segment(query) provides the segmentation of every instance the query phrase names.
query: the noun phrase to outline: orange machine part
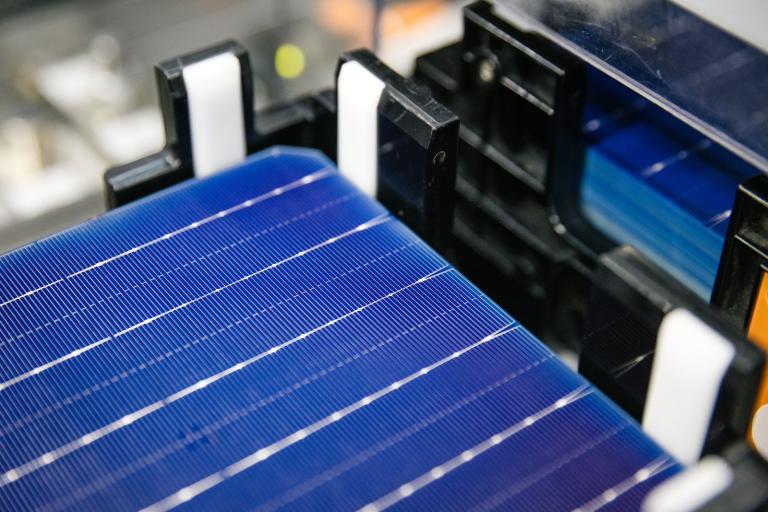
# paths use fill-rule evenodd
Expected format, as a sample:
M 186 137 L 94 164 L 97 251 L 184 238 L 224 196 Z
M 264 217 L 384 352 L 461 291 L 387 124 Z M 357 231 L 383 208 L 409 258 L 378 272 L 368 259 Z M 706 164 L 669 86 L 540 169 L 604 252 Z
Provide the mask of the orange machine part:
M 754 304 L 747 332 L 749 339 L 768 353 L 768 275 L 763 271 L 760 281 L 759 289 Z M 760 389 L 757 398 L 755 406 L 755 413 L 762 407 L 768 404 L 768 364 L 766 364 Z M 754 446 L 756 441 L 753 437 L 753 430 L 755 425 L 754 421 L 749 431 L 749 440 Z M 758 450 L 765 456 L 765 447 L 759 445 Z M 761 424 L 760 427 L 764 431 L 768 426 Z

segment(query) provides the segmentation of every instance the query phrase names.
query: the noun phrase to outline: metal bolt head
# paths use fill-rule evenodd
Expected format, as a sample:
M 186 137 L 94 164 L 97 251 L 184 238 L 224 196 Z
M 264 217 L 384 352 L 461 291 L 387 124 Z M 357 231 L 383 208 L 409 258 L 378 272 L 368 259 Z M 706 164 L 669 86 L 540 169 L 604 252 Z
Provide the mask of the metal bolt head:
M 495 80 L 496 70 L 496 66 L 494 62 L 490 59 L 487 58 L 482 60 L 479 64 L 478 69 L 478 75 L 481 82 L 485 83 L 489 83 Z

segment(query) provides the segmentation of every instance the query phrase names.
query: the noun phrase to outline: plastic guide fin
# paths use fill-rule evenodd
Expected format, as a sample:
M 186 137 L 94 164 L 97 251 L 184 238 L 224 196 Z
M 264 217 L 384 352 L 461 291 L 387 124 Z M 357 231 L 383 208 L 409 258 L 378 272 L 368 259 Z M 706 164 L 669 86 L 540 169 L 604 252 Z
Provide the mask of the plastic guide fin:
M 105 175 L 106 203 L 111 208 L 123 205 L 195 176 L 202 177 L 236 164 L 243 160 L 256 139 L 255 118 L 253 111 L 253 79 L 249 58 L 245 48 L 233 41 L 226 41 L 219 44 L 161 62 L 155 69 L 159 103 L 162 112 L 166 144 L 160 152 L 108 170 Z
M 687 465 L 695 463 L 701 455 L 722 382 L 736 352 L 735 346 L 689 311 L 682 309 L 676 309 L 666 315 L 660 327 L 643 420 L 643 429 L 679 461 Z
M 202 177 L 231 166 L 243 160 L 246 154 L 246 137 L 244 123 L 240 64 L 238 58 L 230 53 L 222 53 L 186 66 L 182 70 L 184 84 L 187 92 L 191 138 L 193 167 L 196 176 Z
M 378 105 L 386 84 L 357 61 L 350 61 L 341 65 L 337 82 L 337 129 L 338 133 L 337 142 L 338 146 L 337 153 L 338 166 L 341 172 L 360 189 L 371 197 L 376 197 L 377 189 L 378 159 Z

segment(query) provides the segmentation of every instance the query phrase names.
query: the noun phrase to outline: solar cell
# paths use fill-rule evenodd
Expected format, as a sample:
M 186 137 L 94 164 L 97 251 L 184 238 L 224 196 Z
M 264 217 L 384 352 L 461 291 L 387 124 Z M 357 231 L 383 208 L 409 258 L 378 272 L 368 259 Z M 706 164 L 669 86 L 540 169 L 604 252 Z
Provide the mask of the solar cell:
M 588 143 L 581 186 L 582 207 L 589 220 L 617 243 L 634 245 L 661 267 L 679 279 L 703 299 L 709 300 L 713 287 L 735 196 L 739 184 L 759 172 L 738 161 L 709 139 L 675 121 L 632 93 L 603 77 L 596 77 L 593 73 L 589 100 L 586 107 L 584 131 Z
M 650 487 L 680 470 L 678 465 L 639 430 L 635 423 L 575 373 L 389 213 L 350 185 L 323 156 L 307 150 L 275 148 L 221 174 L 185 183 L 0 258 L 0 503 L 3 509 L 164 510 L 171 508 L 246 510 L 387 508 L 593 510 L 609 505 L 617 510 L 635 510 Z

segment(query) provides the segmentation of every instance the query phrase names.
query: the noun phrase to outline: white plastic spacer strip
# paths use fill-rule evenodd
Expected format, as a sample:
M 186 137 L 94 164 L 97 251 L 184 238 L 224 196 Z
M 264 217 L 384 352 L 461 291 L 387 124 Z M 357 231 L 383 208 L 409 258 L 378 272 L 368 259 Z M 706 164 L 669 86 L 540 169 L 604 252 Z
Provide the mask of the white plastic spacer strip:
M 338 140 L 337 153 L 339 170 L 355 185 L 365 193 L 372 197 L 376 197 L 377 187 L 378 157 L 378 104 L 385 87 L 384 82 L 378 78 L 358 62 L 351 61 L 341 65 L 337 85 L 338 104 L 337 109 L 338 128 L 337 132 Z
M 688 465 L 696 463 L 701 454 L 709 427 L 722 381 L 735 354 L 735 346 L 689 311 L 679 308 L 667 314 L 660 325 L 643 420 L 643 429 L 681 463 Z
M 246 148 L 240 62 L 232 53 L 224 53 L 184 67 L 182 73 L 187 94 L 191 135 L 193 165 L 196 176 L 203 177 L 231 166 L 241 161 L 246 156 Z
M 727 489 L 733 481 L 733 472 L 730 466 L 721 458 L 714 456 L 707 456 L 696 465 L 692 466 L 681 473 L 660 484 L 650 492 L 643 502 L 642 512 L 692 512 L 698 509 Z

